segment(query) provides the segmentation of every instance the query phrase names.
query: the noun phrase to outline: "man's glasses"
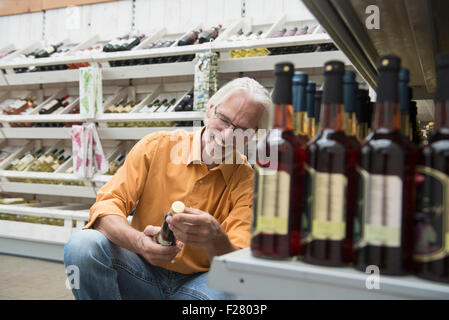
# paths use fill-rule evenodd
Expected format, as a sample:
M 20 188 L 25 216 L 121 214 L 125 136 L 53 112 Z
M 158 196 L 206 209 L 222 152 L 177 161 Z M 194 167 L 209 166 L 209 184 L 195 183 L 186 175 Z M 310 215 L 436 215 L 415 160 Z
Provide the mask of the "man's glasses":
M 231 125 L 233 127 L 233 131 L 235 131 L 237 129 L 244 131 L 248 130 L 248 128 L 246 128 L 236 125 L 230 121 L 227 117 L 219 112 L 217 112 L 217 107 L 220 105 L 218 105 L 214 107 L 214 116 L 222 122 L 228 129 Z M 254 129 L 257 130 L 257 129 L 258 128 Z

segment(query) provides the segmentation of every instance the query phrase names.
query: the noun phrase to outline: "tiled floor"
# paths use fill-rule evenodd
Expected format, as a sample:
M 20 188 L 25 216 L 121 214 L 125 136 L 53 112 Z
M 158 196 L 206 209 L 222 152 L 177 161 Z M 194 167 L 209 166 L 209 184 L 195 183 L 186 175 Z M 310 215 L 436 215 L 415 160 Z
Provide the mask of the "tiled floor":
M 40 299 L 49 300 L 61 300 L 74 299 L 71 291 L 66 288 L 65 283 L 66 279 L 65 270 L 63 263 L 54 262 L 30 258 L 0 254 L 0 300 L 11 299 L 26 300 Z

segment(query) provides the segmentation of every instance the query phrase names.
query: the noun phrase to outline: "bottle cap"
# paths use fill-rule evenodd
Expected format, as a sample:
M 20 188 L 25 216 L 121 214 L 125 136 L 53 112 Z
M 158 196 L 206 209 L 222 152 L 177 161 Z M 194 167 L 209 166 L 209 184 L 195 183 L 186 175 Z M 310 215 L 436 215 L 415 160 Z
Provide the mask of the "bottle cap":
M 378 62 L 377 67 L 379 71 L 385 71 L 389 70 L 394 71 L 399 71 L 401 63 L 401 59 L 399 57 L 392 55 L 387 55 L 380 57 L 380 58 Z
M 288 62 L 280 62 L 282 63 L 277 63 L 275 66 L 275 74 L 276 76 L 281 75 L 288 76 L 292 77 L 294 73 L 294 66 L 292 63 Z
M 409 81 L 409 70 L 404 68 L 402 68 L 399 73 L 399 81 L 408 83 Z
M 399 103 L 399 92 L 398 87 L 400 64 L 401 66 L 401 60 L 399 57 L 392 55 L 385 55 L 380 58 L 377 65 L 379 74 L 378 81 L 377 102 L 382 103 L 388 102 L 393 103 Z
M 324 66 L 324 74 L 339 74 L 339 73 L 343 74 L 345 70 L 344 69 L 344 63 L 340 61 L 335 60 L 331 60 L 331 61 L 326 62 Z
M 293 78 L 292 80 L 294 85 L 297 84 L 307 84 L 308 80 L 308 76 L 307 73 L 299 71 L 295 71 L 297 72 L 294 72 Z
M 314 118 L 315 116 L 315 98 L 316 86 L 315 82 L 312 82 L 312 81 L 308 83 L 306 88 L 307 94 L 307 114 L 309 118 Z
M 355 80 L 355 73 L 351 71 L 347 71 L 344 73 L 343 80 L 343 95 L 344 111 L 350 113 L 355 112 L 355 107 L 357 91 L 357 84 Z
M 179 201 L 174 201 L 172 205 L 171 210 L 173 214 L 178 213 L 184 212 L 185 206 L 183 202 Z

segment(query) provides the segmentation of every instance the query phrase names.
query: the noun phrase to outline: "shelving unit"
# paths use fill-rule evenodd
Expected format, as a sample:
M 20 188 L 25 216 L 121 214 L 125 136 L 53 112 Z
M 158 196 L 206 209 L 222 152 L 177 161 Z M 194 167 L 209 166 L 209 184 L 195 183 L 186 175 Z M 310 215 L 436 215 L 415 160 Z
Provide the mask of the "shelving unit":
M 243 72 L 262 79 L 262 83 L 272 87 L 272 71 L 275 63 L 287 60 L 292 61 L 298 69 L 304 70 L 317 77 L 324 62 L 330 59 L 342 60 L 351 68 L 349 60 L 339 51 L 315 52 L 235 59 L 231 59 L 229 52 L 236 49 L 286 47 L 323 44 L 332 42 L 327 34 L 318 28 L 311 34 L 281 38 L 269 37 L 278 29 L 285 25 L 315 23 L 310 18 L 303 21 L 288 19 L 287 15 L 282 14 L 275 17 L 263 18 L 255 20 L 239 18 L 223 22 L 223 28 L 216 40 L 210 43 L 184 46 L 177 46 L 178 39 L 195 28 L 207 26 L 203 23 L 191 23 L 183 32 L 166 30 L 162 25 L 147 34 L 141 43 L 129 51 L 109 52 L 86 50 L 89 46 L 103 45 L 111 39 L 97 34 L 72 44 L 70 50 L 62 56 L 36 59 L 24 59 L 19 56 L 42 47 L 45 43 L 38 41 L 0 60 L 0 103 L 9 98 L 22 98 L 28 95 L 37 96 L 37 106 L 28 113 L 20 115 L 0 115 L 0 137 L 8 143 L 16 144 L 19 149 L 0 164 L 0 191 L 37 202 L 33 204 L 0 205 L 0 214 L 32 215 L 64 220 L 63 226 L 57 226 L 19 221 L 0 220 L 0 252 L 5 252 L 61 260 L 63 244 L 73 232 L 79 231 L 87 220 L 89 207 L 94 203 L 98 190 L 110 179 L 110 175 L 98 174 L 86 179 L 64 172 L 72 165 L 70 159 L 54 172 L 6 171 L 7 165 L 26 151 L 38 147 L 52 148 L 58 144 L 71 151 L 70 127 L 13 127 L 12 123 L 69 123 L 92 122 L 96 124 L 107 160 L 112 160 L 120 153 L 126 155 L 136 141 L 153 132 L 182 129 L 190 131 L 196 127 L 129 127 L 125 126 L 119 127 L 108 126 L 108 123 L 131 123 L 141 121 L 191 121 L 198 127 L 205 116 L 205 111 L 196 111 L 149 113 L 139 112 L 157 97 L 177 99 L 174 108 L 193 89 L 196 58 L 191 61 L 117 66 L 117 62 L 139 61 L 160 57 L 190 55 L 210 51 L 219 52 L 218 73 L 225 79 L 234 77 Z M 103 87 L 103 109 L 125 97 L 140 100 L 130 113 L 103 113 L 94 118 L 88 119 L 79 114 L 67 113 L 79 103 L 78 95 L 79 70 L 73 69 L 20 73 L 16 73 L 13 69 L 34 66 L 72 65 L 77 63 L 84 63 L 101 68 Z M 40 115 L 39 111 L 47 102 L 68 93 L 72 98 L 70 104 L 56 114 Z M 241 28 L 246 30 L 262 28 L 265 34 L 259 39 L 236 43 L 228 39 Z M 162 39 L 176 40 L 169 48 L 144 49 L 149 43 Z M 9 179 L 44 180 L 50 183 L 30 183 L 13 181 Z M 70 181 L 81 182 L 82 186 L 63 184 Z
M 345 299 L 358 300 L 420 299 L 449 299 L 449 285 L 442 284 L 420 279 L 413 276 L 388 276 L 380 275 L 379 282 L 379 289 L 376 289 L 369 278 L 372 274 L 367 274 L 351 268 L 335 268 L 312 265 L 299 261 L 280 261 L 257 258 L 252 256 L 249 248 L 214 258 L 208 280 L 208 285 L 213 288 L 218 289 L 247 298 L 291 300 L 341 300 Z

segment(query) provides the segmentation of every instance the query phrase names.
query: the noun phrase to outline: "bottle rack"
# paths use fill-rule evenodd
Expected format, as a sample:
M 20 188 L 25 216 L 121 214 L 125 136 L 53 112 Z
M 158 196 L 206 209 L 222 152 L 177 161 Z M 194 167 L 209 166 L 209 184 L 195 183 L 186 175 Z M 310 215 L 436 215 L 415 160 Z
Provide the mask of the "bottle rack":
M 163 29 L 153 31 L 139 45 L 128 51 L 106 52 L 86 51 L 78 56 L 76 52 L 84 49 L 95 43 L 105 44 L 99 41 L 98 35 L 88 39 L 82 44 L 76 45 L 62 56 L 36 59 L 21 59 L 16 56 L 42 47 L 42 43 L 36 43 L 22 50 L 16 52 L 0 60 L 0 69 L 6 70 L 4 76 L 7 85 L 13 85 L 43 83 L 54 83 L 78 81 L 78 71 L 74 69 L 24 73 L 15 73 L 13 68 L 20 68 L 32 66 L 41 66 L 87 62 L 91 64 L 99 64 L 102 68 L 102 75 L 104 80 L 147 78 L 188 75 L 194 75 L 194 61 L 136 65 L 111 67 L 110 61 L 128 61 L 138 59 L 142 60 L 167 56 L 189 55 L 210 50 L 220 53 L 223 57 L 219 61 L 219 72 L 229 72 L 271 70 L 273 65 L 280 59 L 291 59 L 303 68 L 321 67 L 330 54 L 334 57 L 349 63 L 349 60 L 340 51 L 330 52 L 304 53 L 282 56 L 252 57 L 249 64 L 247 59 L 242 63 L 241 59 L 228 59 L 230 50 L 241 48 L 264 48 L 328 43 L 332 42 L 328 35 L 317 28 L 316 33 L 297 36 L 274 38 L 269 37 L 278 29 L 286 25 L 306 23 L 299 21 L 288 21 L 285 14 L 273 22 L 269 23 L 248 24 L 247 20 L 239 19 L 224 27 L 219 36 L 210 43 L 197 44 L 184 46 L 177 46 L 178 40 L 192 30 L 202 27 L 202 24 L 194 25 L 184 34 L 169 34 Z M 261 39 L 253 39 L 244 43 L 228 41 L 229 37 L 236 33 L 241 27 L 257 29 L 262 26 L 266 31 Z M 143 49 L 148 44 L 161 39 L 169 39 L 176 40 L 169 48 L 159 48 Z M 244 65 L 249 65 L 249 68 L 241 70 Z M 259 57 L 266 60 L 257 61 Z

